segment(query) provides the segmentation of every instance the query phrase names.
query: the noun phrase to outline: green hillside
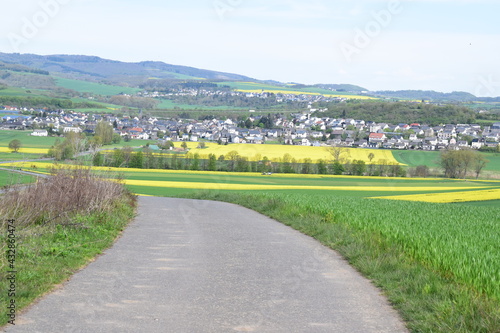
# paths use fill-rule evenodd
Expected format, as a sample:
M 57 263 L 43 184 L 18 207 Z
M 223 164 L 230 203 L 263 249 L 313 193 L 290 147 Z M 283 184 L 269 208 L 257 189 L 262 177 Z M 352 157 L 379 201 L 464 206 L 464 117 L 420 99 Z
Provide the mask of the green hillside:
M 135 94 L 141 90 L 137 88 L 124 87 L 91 82 L 71 79 L 61 78 L 57 77 L 56 82 L 57 86 L 76 91 L 82 93 L 88 93 L 107 96 L 122 94 Z

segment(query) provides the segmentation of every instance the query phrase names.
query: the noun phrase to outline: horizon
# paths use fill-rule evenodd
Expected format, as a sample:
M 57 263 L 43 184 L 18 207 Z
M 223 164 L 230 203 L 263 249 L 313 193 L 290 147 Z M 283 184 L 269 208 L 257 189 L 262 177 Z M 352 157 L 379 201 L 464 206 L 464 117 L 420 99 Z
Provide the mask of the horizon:
M 12 13 L 0 23 L 7 36 L 0 41 L 0 52 L 11 53 L 86 55 L 124 62 L 160 61 L 165 63 L 242 75 L 263 81 L 268 80 L 309 84 L 349 84 L 361 86 L 370 91 L 391 90 L 430 90 L 442 92 L 468 92 L 479 97 L 500 97 L 500 70 L 494 70 L 496 54 L 500 53 L 500 38 L 500 26 L 491 26 L 500 5 L 491 0 L 453 2 L 445 0 L 367 0 L 351 2 L 343 1 L 333 4 L 324 0 L 316 0 L 305 4 L 295 0 L 256 1 L 234 0 L 192 0 L 190 4 L 182 3 L 167 4 L 156 0 L 149 0 L 140 4 L 127 1 L 108 0 L 104 3 L 93 0 L 28 0 L 22 4 L 15 2 L 5 4 L 6 12 Z

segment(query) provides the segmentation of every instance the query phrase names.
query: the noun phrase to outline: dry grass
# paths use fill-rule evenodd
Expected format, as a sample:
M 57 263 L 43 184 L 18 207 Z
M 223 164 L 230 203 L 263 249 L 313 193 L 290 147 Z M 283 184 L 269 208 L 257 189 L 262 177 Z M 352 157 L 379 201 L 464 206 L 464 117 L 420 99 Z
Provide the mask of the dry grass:
M 93 212 L 106 210 L 114 201 L 122 196 L 126 191 L 121 183 L 106 180 L 93 173 L 87 168 L 68 169 L 53 169 L 51 177 L 40 179 L 34 184 L 23 187 L 10 186 L 5 189 L 5 194 L 2 198 L 2 204 L 0 208 L 0 216 L 16 220 L 17 226 L 44 225 L 51 223 L 66 224 L 74 214 L 86 214 Z

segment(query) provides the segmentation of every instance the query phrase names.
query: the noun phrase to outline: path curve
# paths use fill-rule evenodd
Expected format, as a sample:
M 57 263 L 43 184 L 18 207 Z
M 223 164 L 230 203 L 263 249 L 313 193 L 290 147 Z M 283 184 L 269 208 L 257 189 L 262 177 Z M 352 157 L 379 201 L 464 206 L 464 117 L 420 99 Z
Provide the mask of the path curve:
M 112 248 L 74 276 L 60 288 L 47 296 L 17 317 L 15 326 L 6 326 L 5 332 L 176 332 L 364 332 L 407 332 L 401 320 L 377 289 L 355 271 L 335 252 L 321 245 L 315 240 L 258 213 L 232 204 L 204 201 L 140 196 L 138 216 Z

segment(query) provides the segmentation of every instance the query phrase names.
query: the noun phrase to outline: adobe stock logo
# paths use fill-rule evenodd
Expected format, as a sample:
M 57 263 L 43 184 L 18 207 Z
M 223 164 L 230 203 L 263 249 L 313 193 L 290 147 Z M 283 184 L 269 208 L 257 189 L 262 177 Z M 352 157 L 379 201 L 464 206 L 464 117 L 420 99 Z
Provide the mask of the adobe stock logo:
M 476 86 L 475 93 L 476 96 L 482 96 L 495 97 L 500 96 L 500 81 L 495 80 L 495 78 L 492 74 L 487 76 L 482 76 L 478 78 L 478 85 Z
M 243 4 L 244 0 L 215 0 L 213 3 L 214 8 L 221 21 L 225 19 L 226 14 L 235 10 L 240 6 Z
M 41 29 L 47 26 L 53 18 L 59 14 L 62 6 L 67 4 L 72 0 L 42 0 L 38 2 L 40 8 L 30 17 L 21 17 L 22 24 L 19 33 L 10 32 L 8 36 L 11 46 L 14 52 L 19 53 L 21 46 L 26 44 L 38 35 Z
M 403 8 L 400 0 L 390 0 L 387 6 L 387 9 L 383 9 L 379 11 L 375 11 L 371 13 L 372 20 L 367 23 L 366 24 L 363 29 L 356 27 L 354 31 L 355 35 L 352 43 L 341 42 L 340 48 L 347 62 L 351 63 L 354 55 L 360 54 L 363 49 L 365 49 L 371 45 L 373 39 L 377 37 L 382 33 L 383 29 L 388 27 L 392 23 L 394 16 L 395 16 L 403 12 Z

